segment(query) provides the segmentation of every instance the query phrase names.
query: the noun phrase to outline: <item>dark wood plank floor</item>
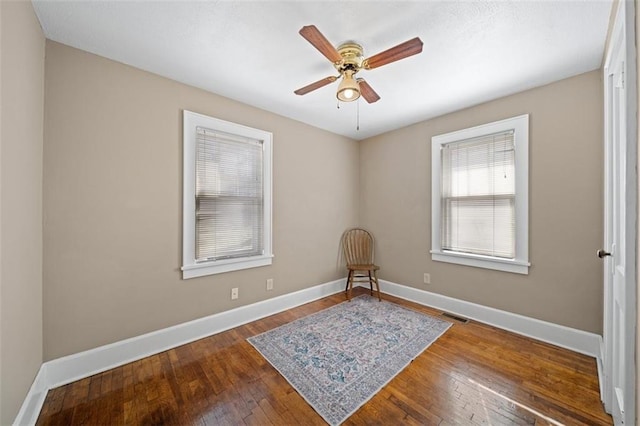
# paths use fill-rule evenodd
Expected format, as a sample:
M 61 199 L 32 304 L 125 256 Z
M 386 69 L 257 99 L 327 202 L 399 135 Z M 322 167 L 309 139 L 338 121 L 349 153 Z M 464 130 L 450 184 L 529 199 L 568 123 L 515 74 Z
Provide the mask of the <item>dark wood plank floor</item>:
M 611 417 L 604 412 L 599 398 L 596 365 L 592 358 L 475 322 L 463 324 L 452 321 L 455 325 L 345 422 L 350 425 L 394 424 L 451 425 L 499 424 L 612 425 Z M 344 301 L 344 294 L 338 294 L 111 370 L 52 390 L 48 394 L 37 425 L 118 425 L 122 424 L 215 425 L 237 424 L 242 425 L 325 424 L 323 420 L 270 364 L 247 342 L 246 338 Z M 389 300 L 432 315 L 440 315 L 439 311 L 388 296 L 384 297 Z M 355 288 L 357 294 L 364 292 L 363 288 Z

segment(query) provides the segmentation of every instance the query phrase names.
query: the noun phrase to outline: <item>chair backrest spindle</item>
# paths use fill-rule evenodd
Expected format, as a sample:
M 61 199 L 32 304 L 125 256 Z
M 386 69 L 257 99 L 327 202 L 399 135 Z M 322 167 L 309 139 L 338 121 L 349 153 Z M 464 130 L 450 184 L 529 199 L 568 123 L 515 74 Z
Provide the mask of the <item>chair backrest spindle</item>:
M 355 228 L 347 231 L 343 234 L 342 242 L 345 259 L 347 265 L 365 265 L 374 263 L 374 254 L 373 249 L 374 245 L 373 236 L 366 230 L 359 228 Z

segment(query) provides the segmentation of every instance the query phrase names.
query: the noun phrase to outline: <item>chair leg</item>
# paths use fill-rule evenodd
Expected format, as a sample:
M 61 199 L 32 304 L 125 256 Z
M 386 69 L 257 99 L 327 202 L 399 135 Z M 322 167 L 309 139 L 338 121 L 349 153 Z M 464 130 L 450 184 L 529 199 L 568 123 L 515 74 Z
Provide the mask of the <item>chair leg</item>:
M 370 295 L 373 296 L 373 280 L 371 271 L 369 269 L 368 274 L 369 281 L 370 287 Z
M 379 301 L 381 301 L 381 295 L 380 291 L 379 282 L 377 277 L 377 273 L 374 269 L 373 274 L 373 276 L 377 291 L 377 293 Z
M 349 270 L 347 282 L 347 286 L 346 295 L 348 301 L 350 301 L 351 297 L 352 290 L 353 284 L 353 277 L 354 271 L 350 270 Z
M 350 270 L 348 270 L 348 277 L 345 288 L 345 293 L 347 292 L 349 287 L 349 283 L 351 276 L 352 271 Z

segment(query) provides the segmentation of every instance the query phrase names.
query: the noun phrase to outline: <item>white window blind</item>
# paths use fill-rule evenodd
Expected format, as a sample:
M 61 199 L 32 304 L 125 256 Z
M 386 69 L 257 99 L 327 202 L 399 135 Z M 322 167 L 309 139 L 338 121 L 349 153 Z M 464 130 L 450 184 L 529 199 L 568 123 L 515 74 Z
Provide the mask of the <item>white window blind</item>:
M 262 141 L 209 129 L 198 126 L 196 130 L 196 166 L 195 211 L 196 219 L 195 252 L 196 262 L 261 256 L 264 252 L 263 229 L 264 220 L 263 149 Z
M 443 144 L 441 155 L 441 250 L 466 253 L 509 259 L 513 259 L 516 254 L 516 219 L 515 208 L 516 192 L 514 138 L 514 132 L 510 130 L 479 137 Z

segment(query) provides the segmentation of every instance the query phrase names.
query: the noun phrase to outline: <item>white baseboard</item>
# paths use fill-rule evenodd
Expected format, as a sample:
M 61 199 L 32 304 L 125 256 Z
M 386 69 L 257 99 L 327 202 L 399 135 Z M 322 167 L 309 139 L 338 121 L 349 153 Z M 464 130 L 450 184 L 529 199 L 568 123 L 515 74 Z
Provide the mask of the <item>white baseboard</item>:
M 42 364 L 30 388 L 18 414 L 13 423 L 14 426 L 33 425 L 35 424 L 49 389 L 47 382 L 46 365 Z
M 210 336 L 339 292 L 344 290 L 346 278 L 334 281 L 237 308 L 184 323 L 53 360 L 43 363 L 13 425 L 30 425 L 35 424 L 48 390 L 167 350 L 206 337 Z
M 418 289 L 386 281 L 380 280 L 381 291 L 387 294 L 471 319 L 522 335 L 593 357 L 597 360 L 602 356 L 600 348 L 601 336 L 596 334 L 516 314 Z

